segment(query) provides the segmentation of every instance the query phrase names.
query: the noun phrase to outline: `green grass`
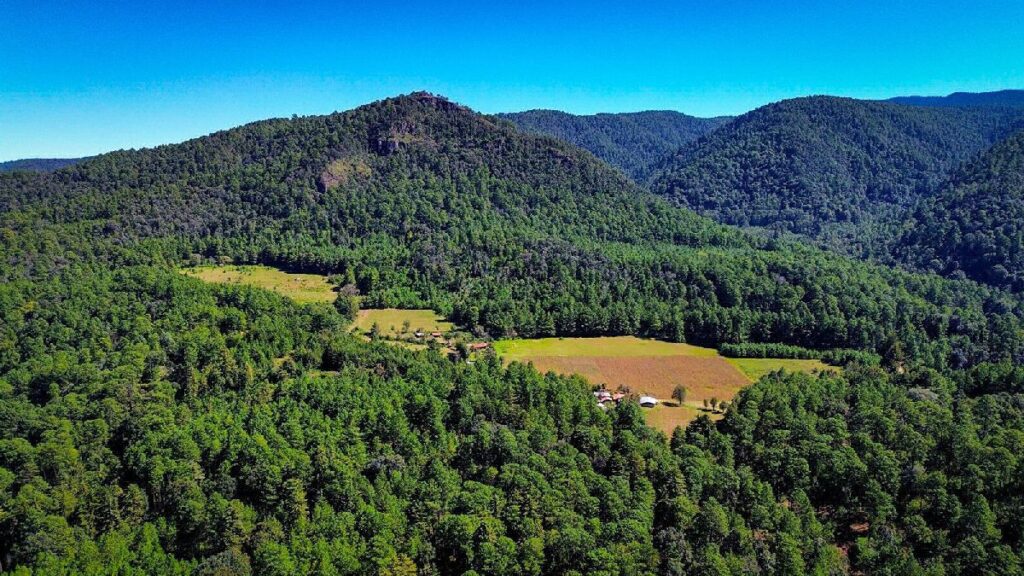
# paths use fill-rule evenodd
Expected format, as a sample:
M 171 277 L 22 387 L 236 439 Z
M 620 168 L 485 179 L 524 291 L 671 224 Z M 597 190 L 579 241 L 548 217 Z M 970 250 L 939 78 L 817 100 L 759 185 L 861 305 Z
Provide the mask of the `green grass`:
M 575 338 L 551 338 L 502 340 L 495 342 L 495 351 L 508 360 L 522 360 L 537 356 L 556 357 L 624 357 L 647 356 L 673 356 L 714 357 L 718 355 L 715 349 L 699 347 L 686 344 L 672 343 L 629 336 L 619 337 Z
M 182 269 L 181 272 L 187 275 L 207 282 L 249 285 L 273 291 L 301 303 L 323 302 L 330 303 L 336 299 L 336 294 L 325 276 L 313 274 L 292 274 L 268 266 L 252 265 L 227 265 L 223 266 L 202 266 Z
M 447 322 L 433 310 L 419 309 L 369 309 L 360 311 L 354 325 L 359 331 L 364 333 L 369 331 L 375 322 L 378 326 L 382 336 L 395 337 L 408 336 L 419 330 L 428 334 L 435 331 L 446 333 L 452 330 L 454 326 L 451 322 Z M 401 334 L 403 324 L 407 319 L 409 323 L 409 334 Z
M 765 375 L 780 369 L 784 369 L 789 372 L 810 372 L 831 369 L 837 369 L 815 359 L 791 359 L 769 358 L 726 358 L 728 362 L 736 367 L 750 379 L 756 381 Z
M 710 413 L 694 406 L 662 403 L 655 407 L 643 409 L 646 421 L 648 425 L 663 432 L 670 437 L 676 427 L 685 427 L 700 415 L 706 413 L 714 420 L 721 419 L 723 415 Z

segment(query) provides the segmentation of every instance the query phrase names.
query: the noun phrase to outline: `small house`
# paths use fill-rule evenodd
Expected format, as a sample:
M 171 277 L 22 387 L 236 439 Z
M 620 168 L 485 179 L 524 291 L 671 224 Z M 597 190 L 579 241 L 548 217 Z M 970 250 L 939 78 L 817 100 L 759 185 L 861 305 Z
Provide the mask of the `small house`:
M 485 349 L 490 347 L 490 342 L 477 342 L 469 345 L 470 350 L 476 351 Z
M 639 399 L 640 406 L 647 408 L 651 408 L 657 405 L 659 401 L 655 398 L 650 396 L 641 396 Z

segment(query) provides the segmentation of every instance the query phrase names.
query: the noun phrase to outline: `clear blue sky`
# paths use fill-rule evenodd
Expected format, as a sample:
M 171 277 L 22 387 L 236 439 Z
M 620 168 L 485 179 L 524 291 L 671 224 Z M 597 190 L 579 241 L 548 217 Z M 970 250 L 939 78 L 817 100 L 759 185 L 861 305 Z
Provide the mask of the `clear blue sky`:
M 579 113 L 669 108 L 697 115 L 737 114 L 781 98 L 824 93 L 868 98 L 1024 87 L 1024 3 L 1020 0 L 795 1 L 620 2 L 518 1 L 509 3 L 376 0 L 365 2 L 103 1 L 81 2 L 0 0 L 0 160 L 38 156 L 73 156 L 173 142 L 265 117 L 329 113 L 395 94 L 422 89 L 440 93 L 485 113 L 549 107 Z

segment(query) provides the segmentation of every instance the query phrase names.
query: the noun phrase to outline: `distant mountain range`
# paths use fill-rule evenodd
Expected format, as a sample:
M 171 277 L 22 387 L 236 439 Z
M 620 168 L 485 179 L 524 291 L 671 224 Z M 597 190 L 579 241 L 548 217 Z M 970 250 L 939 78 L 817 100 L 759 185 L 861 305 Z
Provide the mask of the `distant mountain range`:
M 0 172 L 26 171 L 41 172 L 47 172 L 73 165 L 83 160 L 85 158 L 32 158 L 28 159 L 22 159 L 0 162 Z
M 879 252 L 892 235 L 888 228 L 899 223 L 905 210 L 930 194 L 964 162 L 1024 125 L 1024 108 L 982 107 L 929 107 L 831 97 L 810 97 L 781 101 L 744 114 L 713 133 L 678 150 L 674 156 L 658 168 L 651 189 L 681 205 L 725 223 L 766 228 L 802 235 L 844 252 L 863 256 Z
M 672 111 L 650 111 L 631 113 L 575 115 L 553 110 L 534 110 L 525 112 L 498 115 L 527 131 L 556 137 L 588 150 L 599 158 L 620 169 L 637 181 L 642 182 L 650 175 L 652 168 L 666 156 L 683 146 L 711 132 L 729 121 L 732 117 L 699 118 Z
M 1017 219 L 1000 226 L 996 220 L 1012 213 L 1020 197 L 1018 183 L 1007 170 L 984 172 L 985 158 L 969 163 L 996 143 L 1024 129 L 1024 90 L 1007 90 L 985 93 L 954 93 L 947 96 L 908 96 L 876 101 L 821 96 L 792 99 L 770 104 L 737 117 L 699 118 L 672 111 L 577 115 L 548 109 L 495 115 L 526 132 L 554 137 L 585 149 L 672 202 L 724 223 L 797 235 L 839 252 L 951 275 L 961 275 L 1002 286 L 1024 288 L 1024 270 L 1014 254 L 1024 250 L 1015 233 Z M 72 166 L 85 159 L 27 159 L 0 163 L 0 172 L 22 171 L 47 172 Z M 1010 143 L 992 150 L 1004 167 L 1020 149 Z M 971 208 L 972 200 L 983 206 L 1000 205 L 999 213 Z M 971 184 L 964 190 L 965 171 L 969 171 Z M 974 200 L 972 194 L 989 194 Z M 906 230 L 920 225 L 915 234 Z
M 943 96 L 909 96 L 892 98 L 887 101 L 908 105 L 942 107 L 988 106 L 1020 107 L 1024 106 L 1024 90 L 1002 90 L 1000 91 L 978 93 L 958 92 Z
M 1024 127 L 1024 89 L 986 93 L 956 93 L 945 96 L 910 96 L 874 101 L 822 96 L 791 99 L 767 105 L 735 118 L 702 119 L 668 111 L 578 116 L 545 109 L 501 116 L 528 131 L 550 135 L 585 148 L 669 200 L 725 223 L 793 234 L 844 253 L 951 275 L 963 275 L 1000 286 L 1024 288 L 1024 270 L 1013 254 L 1024 253 L 1017 232 L 1015 208 L 1021 196 L 1009 157 L 1020 152 L 1011 142 L 992 149 L 1003 169 L 996 172 L 979 169 L 993 158 L 974 159 Z M 965 170 L 970 172 L 971 192 L 988 196 L 975 198 L 964 191 Z M 1001 210 L 985 210 L 996 203 Z

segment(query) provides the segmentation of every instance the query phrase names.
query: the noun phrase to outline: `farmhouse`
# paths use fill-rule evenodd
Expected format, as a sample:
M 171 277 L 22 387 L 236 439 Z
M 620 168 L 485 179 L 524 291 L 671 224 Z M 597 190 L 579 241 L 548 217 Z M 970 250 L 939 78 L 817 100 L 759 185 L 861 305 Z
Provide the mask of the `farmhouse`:
M 470 350 L 476 351 L 485 349 L 490 347 L 490 342 L 477 342 L 469 345 Z
M 613 403 L 618 404 L 622 399 L 626 397 L 626 394 L 622 392 L 613 393 L 606 389 L 601 389 L 593 392 L 598 405 L 603 408 L 609 403 Z

